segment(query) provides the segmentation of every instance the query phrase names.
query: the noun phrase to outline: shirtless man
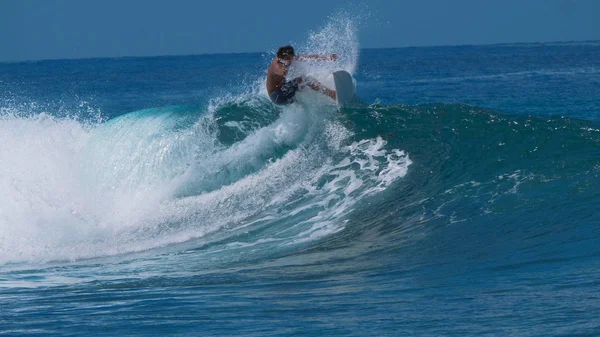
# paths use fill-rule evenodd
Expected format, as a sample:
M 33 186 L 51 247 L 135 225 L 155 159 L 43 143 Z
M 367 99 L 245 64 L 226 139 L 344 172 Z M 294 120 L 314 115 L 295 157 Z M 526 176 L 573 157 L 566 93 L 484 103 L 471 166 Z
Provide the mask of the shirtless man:
M 280 105 L 286 105 L 294 102 L 294 97 L 297 91 L 301 89 L 300 84 L 304 82 L 308 86 L 314 90 L 320 92 L 336 101 L 336 91 L 327 88 L 312 78 L 306 78 L 306 82 L 300 77 L 286 82 L 286 76 L 292 61 L 297 60 L 309 59 L 324 60 L 336 60 L 338 55 L 334 54 L 329 56 L 319 55 L 303 55 L 295 56 L 293 47 L 289 45 L 279 48 L 277 55 L 269 67 L 266 81 L 266 85 L 269 96 L 274 103 Z

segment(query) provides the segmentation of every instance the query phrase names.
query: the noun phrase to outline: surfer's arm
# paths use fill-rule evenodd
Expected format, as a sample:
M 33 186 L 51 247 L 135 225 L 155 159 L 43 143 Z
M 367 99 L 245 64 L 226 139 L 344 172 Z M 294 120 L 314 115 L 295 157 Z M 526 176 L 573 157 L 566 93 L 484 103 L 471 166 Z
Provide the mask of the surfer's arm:
M 308 54 L 306 55 L 299 55 L 295 57 L 299 60 L 313 60 L 326 61 L 330 60 L 332 61 L 337 60 L 338 56 L 337 54 L 326 55 L 312 54 Z

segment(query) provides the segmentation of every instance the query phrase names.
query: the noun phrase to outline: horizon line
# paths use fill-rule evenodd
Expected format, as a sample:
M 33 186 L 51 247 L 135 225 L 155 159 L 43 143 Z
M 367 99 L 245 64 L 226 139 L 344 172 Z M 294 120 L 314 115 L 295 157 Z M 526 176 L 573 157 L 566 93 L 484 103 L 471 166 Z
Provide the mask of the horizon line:
M 0 61 L 0 64 L 5 64 L 28 63 L 54 61 L 68 61 L 83 60 L 106 59 L 122 59 L 145 58 L 187 57 L 194 56 L 206 56 L 229 55 L 262 54 L 266 54 L 273 53 L 273 51 L 249 51 L 247 52 L 212 52 L 188 54 L 172 54 L 154 55 L 132 56 L 125 55 L 123 56 L 104 56 L 52 58 L 33 59 L 21 60 L 12 60 Z M 415 45 L 395 47 L 372 47 L 358 48 L 361 50 L 386 50 L 399 49 L 422 48 L 458 47 L 497 46 L 522 45 L 566 44 L 573 43 L 600 43 L 600 40 L 567 40 L 569 41 L 513 42 L 488 43 L 476 44 L 461 44 L 451 45 L 447 44 L 433 45 Z

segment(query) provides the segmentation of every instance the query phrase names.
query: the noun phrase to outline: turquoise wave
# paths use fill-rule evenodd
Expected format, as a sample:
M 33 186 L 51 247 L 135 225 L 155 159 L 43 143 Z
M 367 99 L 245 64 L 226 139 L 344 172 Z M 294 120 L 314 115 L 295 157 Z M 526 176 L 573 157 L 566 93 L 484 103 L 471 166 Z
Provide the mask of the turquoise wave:
M 507 116 L 495 111 L 467 105 L 434 104 L 414 106 L 359 105 L 339 110 L 333 106 L 310 109 L 300 105 L 280 110 L 261 96 L 247 96 L 199 107 L 166 107 L 136 111 L 97 125 L 85 126 L 73 121 L 48 117 L 4 117 L 4 129 L 20 124 L 25 133 L 37 132 L 42 139 L 53 139 L 56 133 L 73 135 L 66 149 L 50 143 L 46 152 L 33 152 L 29 160 L 46 162 L 67 161 L 68 165 L 47 173 L 45 186 L 36 178 L 21 177 L 22 184 L 4 186 L 14 199 L 30 197 L 30 202 L 2 219 L 9 230 L 2 239 L 3 255 L 7 262 L 97 258 L 161 249 L 172 250 L 190 249 L 211 256 L 214 263 L 262 259 L 301 250 L 327 250 L 352 247 L 366 235 L 373 235 L 374 244 L 384 251 L 407 239 L 406 232 L 421 231 L 435 233 L 436 228 L 515 220 L 501 231 L 543 232 L 546 225 L 558 225 L 554 219 L 567 216 L 561 210 L 583 208 L 585 215 L 592 218 L 597 189 L 599 130 L 589 122 L 560 117 Z M 20 230 L 11 229 L 10 221 L 22 221 Z M 16 160 L 6 166 L 28 165 Z M 30 216 L 24 220 L 18 215 L 30 211 Z M 15 135 L 14 144 L 18 148 L 19 138 Z

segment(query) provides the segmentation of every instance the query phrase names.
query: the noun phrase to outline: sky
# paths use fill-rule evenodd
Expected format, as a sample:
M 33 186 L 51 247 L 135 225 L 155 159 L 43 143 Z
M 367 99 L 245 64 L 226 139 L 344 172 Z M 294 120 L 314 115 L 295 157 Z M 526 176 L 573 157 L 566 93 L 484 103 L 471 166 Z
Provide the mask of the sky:
M 286 1 L 244 0 L 109 0 L 97 1 L 75 0 L 0 0 L 0 61 L 15 61 L 49 59 L 134 56 L 181 55 L 215 53 L 267 52 L 294 41 L 305 41 L 310 31 L 318 29 L 326 23 L 328 17 L 343 10 L 358 18 L 360 47 L 365 48 L 388 48 L 392 47 L 568 41 L 600 40 L 600 0 L 349 0 L 303 0 Z

